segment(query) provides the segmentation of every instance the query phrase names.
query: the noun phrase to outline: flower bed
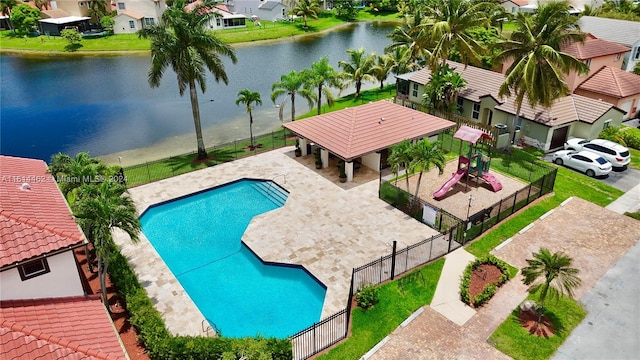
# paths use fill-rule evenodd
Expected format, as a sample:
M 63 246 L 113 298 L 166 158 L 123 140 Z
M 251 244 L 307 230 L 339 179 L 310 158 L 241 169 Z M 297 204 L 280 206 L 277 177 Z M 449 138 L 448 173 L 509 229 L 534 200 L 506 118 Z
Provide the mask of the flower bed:
M 499 287 L 503 285 L 510 277 L 507 264 L 503 261 L 491 255 L 486 257 L 477 259 L 471 263 L 466 267 L 464 272 L 460 290 L 461 300 L 467 304 L 474 307 L 479 307 L 491 299 Z

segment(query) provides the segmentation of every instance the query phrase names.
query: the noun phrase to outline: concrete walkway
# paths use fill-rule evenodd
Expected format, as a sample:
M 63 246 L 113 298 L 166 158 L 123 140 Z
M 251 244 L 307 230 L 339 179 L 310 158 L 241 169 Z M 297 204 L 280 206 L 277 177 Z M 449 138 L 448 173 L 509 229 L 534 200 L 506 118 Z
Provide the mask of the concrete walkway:
M 617 199 L 606 207 L 608 209 L 617 213 L 622 214 L 626 212 L 634 212 L 640 210 L 640 182 L 637 185 Z
M 464 249 L 464 248 L 460 248 L 455 251 L 445 256 L 446 260 L 431 303 L 431 308 L 444 316 L 459 326 L 463 325 L 476 314 L 475 310 L 460 300 L 460 287 L 462 275 L 467 265 L 476 258 Z

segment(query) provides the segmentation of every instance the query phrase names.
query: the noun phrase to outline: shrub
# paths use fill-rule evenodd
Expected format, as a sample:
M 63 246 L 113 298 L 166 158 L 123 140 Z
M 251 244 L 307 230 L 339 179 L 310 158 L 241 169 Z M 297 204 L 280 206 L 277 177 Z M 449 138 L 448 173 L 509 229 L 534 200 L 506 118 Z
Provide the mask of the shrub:
M 289 339 L 261 338 L 263 337 L 234 339 L 219 337 L 212 338 L 208 337 L 178 336 L 174 337 L 168 332 L 160 314 L 153 305 L 124 256 L 120 253 L 118 247 L 112 247 L 109 274 L 117 289 L 121 298 L 125 300 L 126 307 L 130 314 L 129 322 L 137 329 L 139 339 L 144 345 L 151 359 L 238 359 L 245 355 L 248 359 L 290 360 L 293 356 L 292 351 L 292 345 Z
M 640 150 L 640 130 L 631 128 L 621 132 L 622 133 L 622 137 L 626 146 L 635 149 Z
M 464 271 L 460 289 L 460 300 L 471 306 L 469 290 L 470 281 L 474 271 L 479 267 L 484 264 L 494 265 L 501 270 L 502 274 L 498 281 L 492 284 L 487 284 L 481 293 L 476 295 L 473 300 L 473 305 L 477 307 L 481 306 L 489 300 L 494 295 L 498 288 L 511 278 L 507 263 L 491 255 L 483 258 L 479 258 L 468 264 Z
M 361 289 L 360 289 L 356 295 L 356 302 L 358 306 L 364 309 L 370 308 L 375 305 L 378 301 L 378 288 L 372 285 L 366 285 Z

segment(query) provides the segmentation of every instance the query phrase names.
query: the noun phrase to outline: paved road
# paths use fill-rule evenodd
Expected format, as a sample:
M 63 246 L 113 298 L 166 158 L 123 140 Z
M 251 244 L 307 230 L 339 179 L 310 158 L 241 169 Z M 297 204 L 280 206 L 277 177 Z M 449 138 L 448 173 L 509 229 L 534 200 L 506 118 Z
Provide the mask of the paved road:
M 638 278 L 640 271 L 640 243 L 638 243 L 610 269 L 606 273 L 580 300 L 588 312 L 586 317 L 581 324 L 576 327 L 558 350 L 553 360 L 567 360 L 606 359 L 611 360 L 638 359 L 640 351 L 640 304 L 637 300 L 640 293 L 640 282 Z

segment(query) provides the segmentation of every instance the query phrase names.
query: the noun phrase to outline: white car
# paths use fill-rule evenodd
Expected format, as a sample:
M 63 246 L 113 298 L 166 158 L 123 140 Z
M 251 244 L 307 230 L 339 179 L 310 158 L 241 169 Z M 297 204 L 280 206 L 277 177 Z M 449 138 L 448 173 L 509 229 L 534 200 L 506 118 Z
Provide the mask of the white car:
M 554 163 L 558 165 L 562 165 L 582 172 L 591 177 L 608 175 L 612 169 L 612 164 L 602 157 L 590 151 L 585 151 L 561 150 L 554 153 L 552 158 Z
M 573 150 L 577 151 L 586 150 L 597 154 L 603 157 L 612 164 L 613 167 L 620 168 L 626 167 L 630 162 L 630 154 L 627 148 L 619 144 L 612 141 L 601 139 L 588 140 L 579 138 L 568 139 L 564 144 L 564 148 L 567 150 Z

